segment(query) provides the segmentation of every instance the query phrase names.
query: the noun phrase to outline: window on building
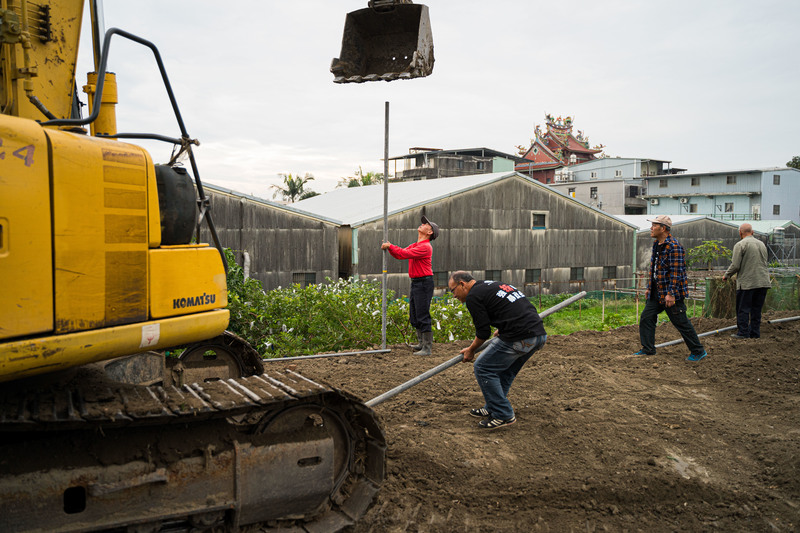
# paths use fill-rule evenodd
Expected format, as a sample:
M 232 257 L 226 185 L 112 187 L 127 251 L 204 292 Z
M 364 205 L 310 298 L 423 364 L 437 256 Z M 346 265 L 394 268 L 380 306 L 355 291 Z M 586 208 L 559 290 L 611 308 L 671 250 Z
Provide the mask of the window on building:
M 691 180 L 691 186 L 699 186 L 700 184 L 700 177 L 692 177 Z
M 296 272 L 292 274 L 292 284 L 298 284 L 304 287 L 316 284 L 316 272 Z
M 660 179 L 659 182 L 659 188 L 667 188 L 668 186 L 667 179 Z
M 773 185 L 780 185 L 780 180 L 781 176 L 777 174 L 776 174 L 774 175 L 773 176 Z
M 541 281 L 541 268 L 536 268 L 532 269 L 525 269 L 525 284 L 533 283 L 537 283 Z
M 597 178 L 597 172 L 595 171 L 591 171 L 590 176 L 590 178 L 594 179 Z
M 603 269 L 603 279 L 613 279 L 617 278 L 617 267 L 615 266 L 604 266 Z
M 628 191 L 628 197 L 631 198 L 636 198 L 639 194 L 639 187 L 634 185 L 635 186 L 629 186 Z
M 615 170 L 615 177 L 622 177 L 622 171 L 620 170 Z
M 596 187 L 591 187 L 590 190 L 590 198 L 595 199 L 597 199 L 598 195 L 598 188 Z
M 476 168 L 479 170 L 484 170 L 485 168 L 485 162 L 483 161 L 478 161 L 477 164 Z
M 459 169 L 463 169 L 464 167 L 464 161 L 462 160 L 458 160 L 457 163 L 457 168 Z
M 425 159 L 423 155 L 417 155 L 415 158 L 415 168 L 419 168 L 423 167 L 425 163 Z
M 729 185 L 736 184 L 736 176 L 734 175 L 729 175 L 727 176 L 726 177 L 726 183 Z
M 584 280 L 584 267 L 570 267 L 570 281 L 577 281 Z
M 572 187 L 568 188 L 568 195 L 573 198 L 575 198 L 576 194 L 576 189 L 575 187 Z
M 533 230 L 543 230 L 547 229 L 547 213 L 533 212 L 531 218 L 531 226 Z
M 780 215 L 780 205 L 773 205 L 773 215 Z
M 448 287 L 448 281 L 449 275 L 447 271 L 440 271 L 436 272 L 433 272 L 434 282 L 435 287 L 437 288 Z
M 697 213 L 698 211 L 698 204 L 694 203 L 690 203 L 692 204 L 689 204 L 689 212 L 692 213 Z
M 726 213 L 730 213 L 734 212 L 734 203 L 732 202 L 726 202 L 724 205 L 724 210 Z
M 485 279 L 487 280 L 496 281 L 500 281 L 501 275 L 501 271 L 499 270 L 485 270 Z

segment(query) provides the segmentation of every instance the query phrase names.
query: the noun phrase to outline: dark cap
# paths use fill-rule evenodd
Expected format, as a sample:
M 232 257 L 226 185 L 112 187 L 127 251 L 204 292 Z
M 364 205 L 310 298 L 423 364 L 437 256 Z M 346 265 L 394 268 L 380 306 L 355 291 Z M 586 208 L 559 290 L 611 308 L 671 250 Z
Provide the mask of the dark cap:
M 431 226 L 433 233 L 430 238 L 431 241 L 436 239 L 438 237 L 439 233 L 439 228 L 437 224 L 431 221 L 425 216 L 424 215 L 420 218 L 423 224 L 428 224 Z

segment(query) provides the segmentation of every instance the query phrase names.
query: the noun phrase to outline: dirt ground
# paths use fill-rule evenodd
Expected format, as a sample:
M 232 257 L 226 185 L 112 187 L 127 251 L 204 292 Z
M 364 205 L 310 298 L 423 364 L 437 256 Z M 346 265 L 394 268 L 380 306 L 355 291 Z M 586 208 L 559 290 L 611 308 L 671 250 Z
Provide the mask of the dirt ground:
M 736 340 L 726 332 L 702 338 L 710 355 L 699 363 L 686 362 L 688 352 L 683 344 L 660 349 L 657 356 L 631 356 L 639 347 L 637 326 L 628 326 L 609 332 L 580 332 L 566 336 L 553 336 L 523 369 L 509 394 L 518 423 L 495 431 L 480 430 L 467 410 L 484 405 L 470 365 L 461 363 L 374 408 L 383 420 L 388 442 L 388 476 L 375 504 L 351 532 L 424 532 L 765 531 L 800 531 L 800 321 L 763 326 L 761 340 Z M 406 346 L 394 346 L 391 353 L 307 360 L 296 365 L 302 374 L 334 384 L 368 400 L 456 356 L 466 342 L 436 345 L 432 357 L 413 356 Z M 732 320 L 694 319 L 698 333 L 731 326 Z M 680 338 L 668 322 L 657 328 L 657 343 Z M 769 313 L 764 320 L 798 315 L 791 312 Z

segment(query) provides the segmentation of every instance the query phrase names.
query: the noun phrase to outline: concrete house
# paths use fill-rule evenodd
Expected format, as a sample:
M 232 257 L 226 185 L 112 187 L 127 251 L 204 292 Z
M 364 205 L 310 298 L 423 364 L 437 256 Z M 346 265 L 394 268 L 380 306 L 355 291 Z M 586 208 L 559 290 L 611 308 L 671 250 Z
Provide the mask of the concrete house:
M 670 161 L 650 159 L 610 157 L 597 159 L 557 169 L 555 173 L 555 180 L 550 186 L 559 191 L 594 207 L 615 215 L 625 215 L 646 214 L 648 210 L 648 202 L 642 196 L 646 192 L 644 178 L 650 176 L 658 176 L 677 173 L 684 170 L 669 168 Z
M 422 148 L 417 147 L 409 149 L 409 154 L 390 158 L 394 163 L 394 178 L 404 181 L 422 180 L 491 173 L 513 171 L 515 163 L 522 159 L 519 157 L 483 147 L 478 148 L 447 150 Z M 402 164 L 402 169 L 398 171 L 397 164 Z
M 776 168 L 739 170 L 649 177 L 645 178 L 646 193 L 644 197 L 649 203 L 649 214 L 666 214 L 675 213 L 701 215 L 730 220 L 758 219 L 767 220 L 790 220 L 800 224 L 800 170 L 792 168 Z

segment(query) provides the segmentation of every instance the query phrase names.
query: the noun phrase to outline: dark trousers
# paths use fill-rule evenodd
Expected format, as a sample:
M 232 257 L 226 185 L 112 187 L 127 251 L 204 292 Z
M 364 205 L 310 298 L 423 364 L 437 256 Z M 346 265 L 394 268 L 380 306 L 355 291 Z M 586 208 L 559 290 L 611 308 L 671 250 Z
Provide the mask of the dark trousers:
M 703 353 L 704 349 L 693 326 L 686 315 L 686 308 L 684 299 L 676 300 L 673 306 L 667 307 L 652 297 L 646 300 L 645 307 L 641 315 L 639 325 L 640 341 L 644 352 L 648 354 L 655 354 L 655 332 L 658 316 L 662 311 L 666 311 L 669 320 L 681 335 L 687 347 L 692 354 L 698 355 Z
M 736 291 L 736 301 L 737 317 L 738 335 L 751 338 L 759 338 L 762 310 L 766 297 L 768 288 L 757 288 L 755 289 L 741 289 Z
M 431 322 L 430 306 L 433 295 L 434 283 L 432 275 L 424 277 L 412 279 L 409 300 L 409 320 L 412 327 L 423 332 L 432 332 Z

